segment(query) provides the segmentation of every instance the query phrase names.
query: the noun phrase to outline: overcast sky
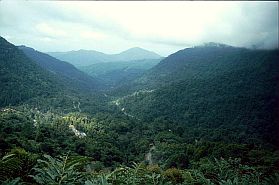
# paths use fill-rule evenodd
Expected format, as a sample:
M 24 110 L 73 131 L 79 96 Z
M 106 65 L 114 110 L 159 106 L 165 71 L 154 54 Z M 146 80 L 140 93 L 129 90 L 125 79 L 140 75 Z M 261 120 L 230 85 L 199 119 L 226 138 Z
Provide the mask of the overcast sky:
M 235 46 L 242 46 L 249 47 L 252 45 L 263 48 L 271 48 L 278 47 L 278 2 L 217 2 L 169 1 L 139 1 L 129 2 L 125 1 L 119 2 L 114 1 L 110 2 L 104 1 L 38 1 L 16 1 L 0 0 L 0 35 L 16 45 L 24 45 L 32 47 L 40 51 L 46 52 L 51 51 L 65 51 L 83 49 L 95 50 L 107 53 L 117 53 L 132 47 L 141 47 L 156 52 L 162 56 L 166 56 L 180 49 L 201 44 L 205 42 L 219 42 Z

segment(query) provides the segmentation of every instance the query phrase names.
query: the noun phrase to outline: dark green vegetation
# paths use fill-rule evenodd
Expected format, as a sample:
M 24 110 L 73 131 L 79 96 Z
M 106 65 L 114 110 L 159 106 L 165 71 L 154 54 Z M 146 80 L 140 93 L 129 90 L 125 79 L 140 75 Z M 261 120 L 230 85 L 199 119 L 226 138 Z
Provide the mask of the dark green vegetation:
M 94 111 L 101 108 L 103 106 L 108 106 L 105 104 L 104 96 L 94 93 L 95 85 L 99 82 L 95 82 L 92 78 L 78 70 L 71 65 L 60 61 L 41 53 L 34 51 L 28 51 L 31 57 L 29 58 L 19 49 L 15 46 L 9 43 L 0 36 L 0 85 L 1 89 L 0 96 L 0 107 L 3 107 L 11 105 L 31 104 L 39 109 L 44 110 L 55 109 L 64 112 L 69 112 L 78 110 L 77 106 L 78 102 L 83 103 L 83 111 Z M 91 83 L 87 85 L 78 82 L 83 79 Z M 61 62 L 61 64 L 52 64 L 55 62 Z
M 89 76 L 83 73 L 77 69 L 72 65 L 66 62 L 60 61 L 55 58 L 43 53 L 37 51 L 32 48 L 30 48 L 23 46 L 19 46 L 18 48 L 22 50 L 25 54 L 27 56 L 31 59 L 36 62 L 43 68 L 47 70 L 53 74 L 57 78 L 62 81 L 65 85 L 70 86 L 71 86 L 76 89 L 81 90 L 88 90 L 97 89 L 99 85 L 96 80 Z
M 1 104 L 0 117 L 0 181 L 4 184 L 172 184 L 220 184 L 224 185 L 239 184 L 264 185 L 279 184 L 278 167 L 279 155 L 276 146 L 276 116 L 278 69 L 278 50 L 269 51 L 253 50 L 216 45 L 212 45 L 182 50 L 168 57 L 136 79 L 132 78 L 111 91 L 82 86 L 83 91 L 77 86 L 68 87 L 77 78 L 69 79 L 63 69 L 67 69 L 67 63 L 61 63 L 64 67 L 58 68 L 61 62 L 41 53 L 27 54 L 32 60 L 16 47 L 1 38 L 0 53 Z M 21 99 L 17 99 L 19 93 L 30 95 Z M 69 65 L 70 70 L 78 70 Z M 81 72 L 76 72 L 81 75 L 86 75 Z M 101 74 L 107 73 L 97 70 Z
M 215 141 L 221 140 L 258 144 L 262 142 L 266 142 L 275 144 L 277 142 L 276 117 L 277 109 L 279 70 L 279 57 L 278 50 L 269 51 L 259 50 L 251 50 L 226 46 L 207 46 L 203 47 L 190 48 L 180 51 L 170 56 L 161 62 L 145 75 L 135 81 L 131 87 L 133 90 L 141 88 L 146 89 L 152 89 L 152 92 L 144 93 L 140 93 L 119 99 L 119 103 L 127 112 L 144 121 L 159 120 L 170 122 L 176 125 L 183 127 L 183 134 L 188 137 L 194 134 L 193 139 L 197 138 Z M 125 92 L 130 91 L 127 88 Z
M 52 96 L 60 91 L 62 84 L 60 84 L 48 73 L 37 65 L 30 59 L 26 56 L 25 56 L 23 52 L 19 50 L 13 45 L 7 42 L 1 36 L 0 41 L 0 82 L 1 86 L 0 103 L 1 106 L 14 105 L 20 102 L 23 102 L 31 98 L 35 98 L 38 96 Z

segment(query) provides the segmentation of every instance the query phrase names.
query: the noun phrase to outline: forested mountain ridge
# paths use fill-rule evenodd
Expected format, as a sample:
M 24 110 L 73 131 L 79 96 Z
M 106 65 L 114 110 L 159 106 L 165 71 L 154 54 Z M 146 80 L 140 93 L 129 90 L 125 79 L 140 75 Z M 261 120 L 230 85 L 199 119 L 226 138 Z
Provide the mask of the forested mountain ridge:
M 95 89 L 96 90 L 100 85 L 97 80 L 93 78 L 79 70 L 71 64 L 63 61 L 61 61 L 44 53 L 37 51 L 32 48 L 31 48 L 24 46 L 19 46 L 18 48 L 22 50 L 28 57 L 39 64 L 42 68 L 46 69 L 50 72 L 57 76 L 57 78 L 60 78 L 68 87 L 73 86 L 78 89 L 84 91 L 90 91 Z
M 223 73 L 230 72 L 231 70 L 248 69 L 247 67 L 258 67 L 258 65 L 265 65 L 262 60 L 266 55 L 270 55 L 270 57 L 276 57 L 278 50 L 254 50 L 229 46 L 220 44 L 209 44 L 207 45 L 203 45 L 184 49 L 172 54 L 163 60 L 156 66 L 150 70 L 143 77 L 138 79 L 136 82 L 149 85 L 162 86 L 171 83 L 181 81 L 187 79 L 213 78 L 217 75 L 223 75 Z M 253 63 L 252 59 L 259 59 Z
M 152 59 L 157 59 L 161 58 L 161 56 L 155 53 L 141 48 L 135 47 L 122 52 L 117 54 L 107 54 L 100 52 L 92 50 L 83 50 L 64 52 L 48 52 L 48 54 L 56 58 L 61 60 L 66 61 L 76 66 L 87 66 L 98 63 L 107 62 L 116 62 L 131 61 L 135 60 Z
M 248 142 L 247 137 L 251 138 L 251 142 L 264 141 L 276 144 L 277 138 L 276 120 L 278 101 L 279 55 L 278 50 L 251 50 L 243 48 L 237 48 L 226 46 L 211 46 L 205 46 L 185 49 L 171 55 L 165 59 L 141 77 L 128 86 L 124 86 L 115 92 L 123 95 L 125 92 L 149 89 L 149 93 L 139 93 L 134 96 L 128 96 L 121 98 L 119 102 L 126 112 L 146 121 L 149 120 L 163 120 L 176 123 L 192 131 L 197 130 L 199 137 L 212 140 L 226 139 L 231 140 L 239 140 L 239 142 Z M 207 129 L 205 134 L 201 129 Z
M 1 88 L 0 97 L 0 106 L 3 107 L 11 105 L 23 105 L 27 104 L 45 111 L 51 109 L 64 112 L 79 111 L 77 105 L 81 103 L 84 112 L 95 112 L 100 110 L 107 111 L 102 108 L 104 106 L 105 98 L 96 91 L 96 80 L 80 71 L 70 64 L 62 62 L 47 55 L 25 47 L 27 55 L 20 49 L 7 41 L 1 37 L 0 64 L 0 83 Z
M 4 38 L 0 37 L 0 84 L 1 90 L 0 103 L 1 107 L 8 105 L 14 105 L 32 98 L 36 98 L 38 96 L 51 96 L 60 91 L 63 85 L 58 83 L 47 71 L 43 69 L 30 59 L 26 57 L 24 53 L 15 46 L 7 42 Z

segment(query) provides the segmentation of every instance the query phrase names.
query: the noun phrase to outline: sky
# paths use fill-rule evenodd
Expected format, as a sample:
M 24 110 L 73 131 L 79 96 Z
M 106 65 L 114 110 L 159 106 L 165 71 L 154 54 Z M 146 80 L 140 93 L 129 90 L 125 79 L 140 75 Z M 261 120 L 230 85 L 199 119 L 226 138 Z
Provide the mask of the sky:
M 208 42 L 215 42 L 242 47 L 253 47 L 268 49 L 278 47 L 278 2 L 255 1 L 245 2 L 226 1 L 222 2 L 214 1 L 213 2 L 201 1 L 111 1 L 34 1 L 0 0 L 0 35 L 15 45 L 26 45 L 42 52 L 79 50 L 80 49 L 95 50 L 109 54 L 118 53 L 132 47 L 139 47 L 153 51 L 163 56 L 166 56 L 179 50 Z

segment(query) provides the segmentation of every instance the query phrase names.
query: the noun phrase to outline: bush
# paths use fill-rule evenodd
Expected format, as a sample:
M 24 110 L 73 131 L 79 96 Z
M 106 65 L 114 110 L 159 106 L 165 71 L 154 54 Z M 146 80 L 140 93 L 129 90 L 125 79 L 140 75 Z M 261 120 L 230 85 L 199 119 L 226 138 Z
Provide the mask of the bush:
M 171 169 L 167 169 L 163 174 L 163 175 L 167 180 L 172 182 L 174 184 L 182 183 L 184 181 L 181 171 L 176 168 L 169 168 Z

